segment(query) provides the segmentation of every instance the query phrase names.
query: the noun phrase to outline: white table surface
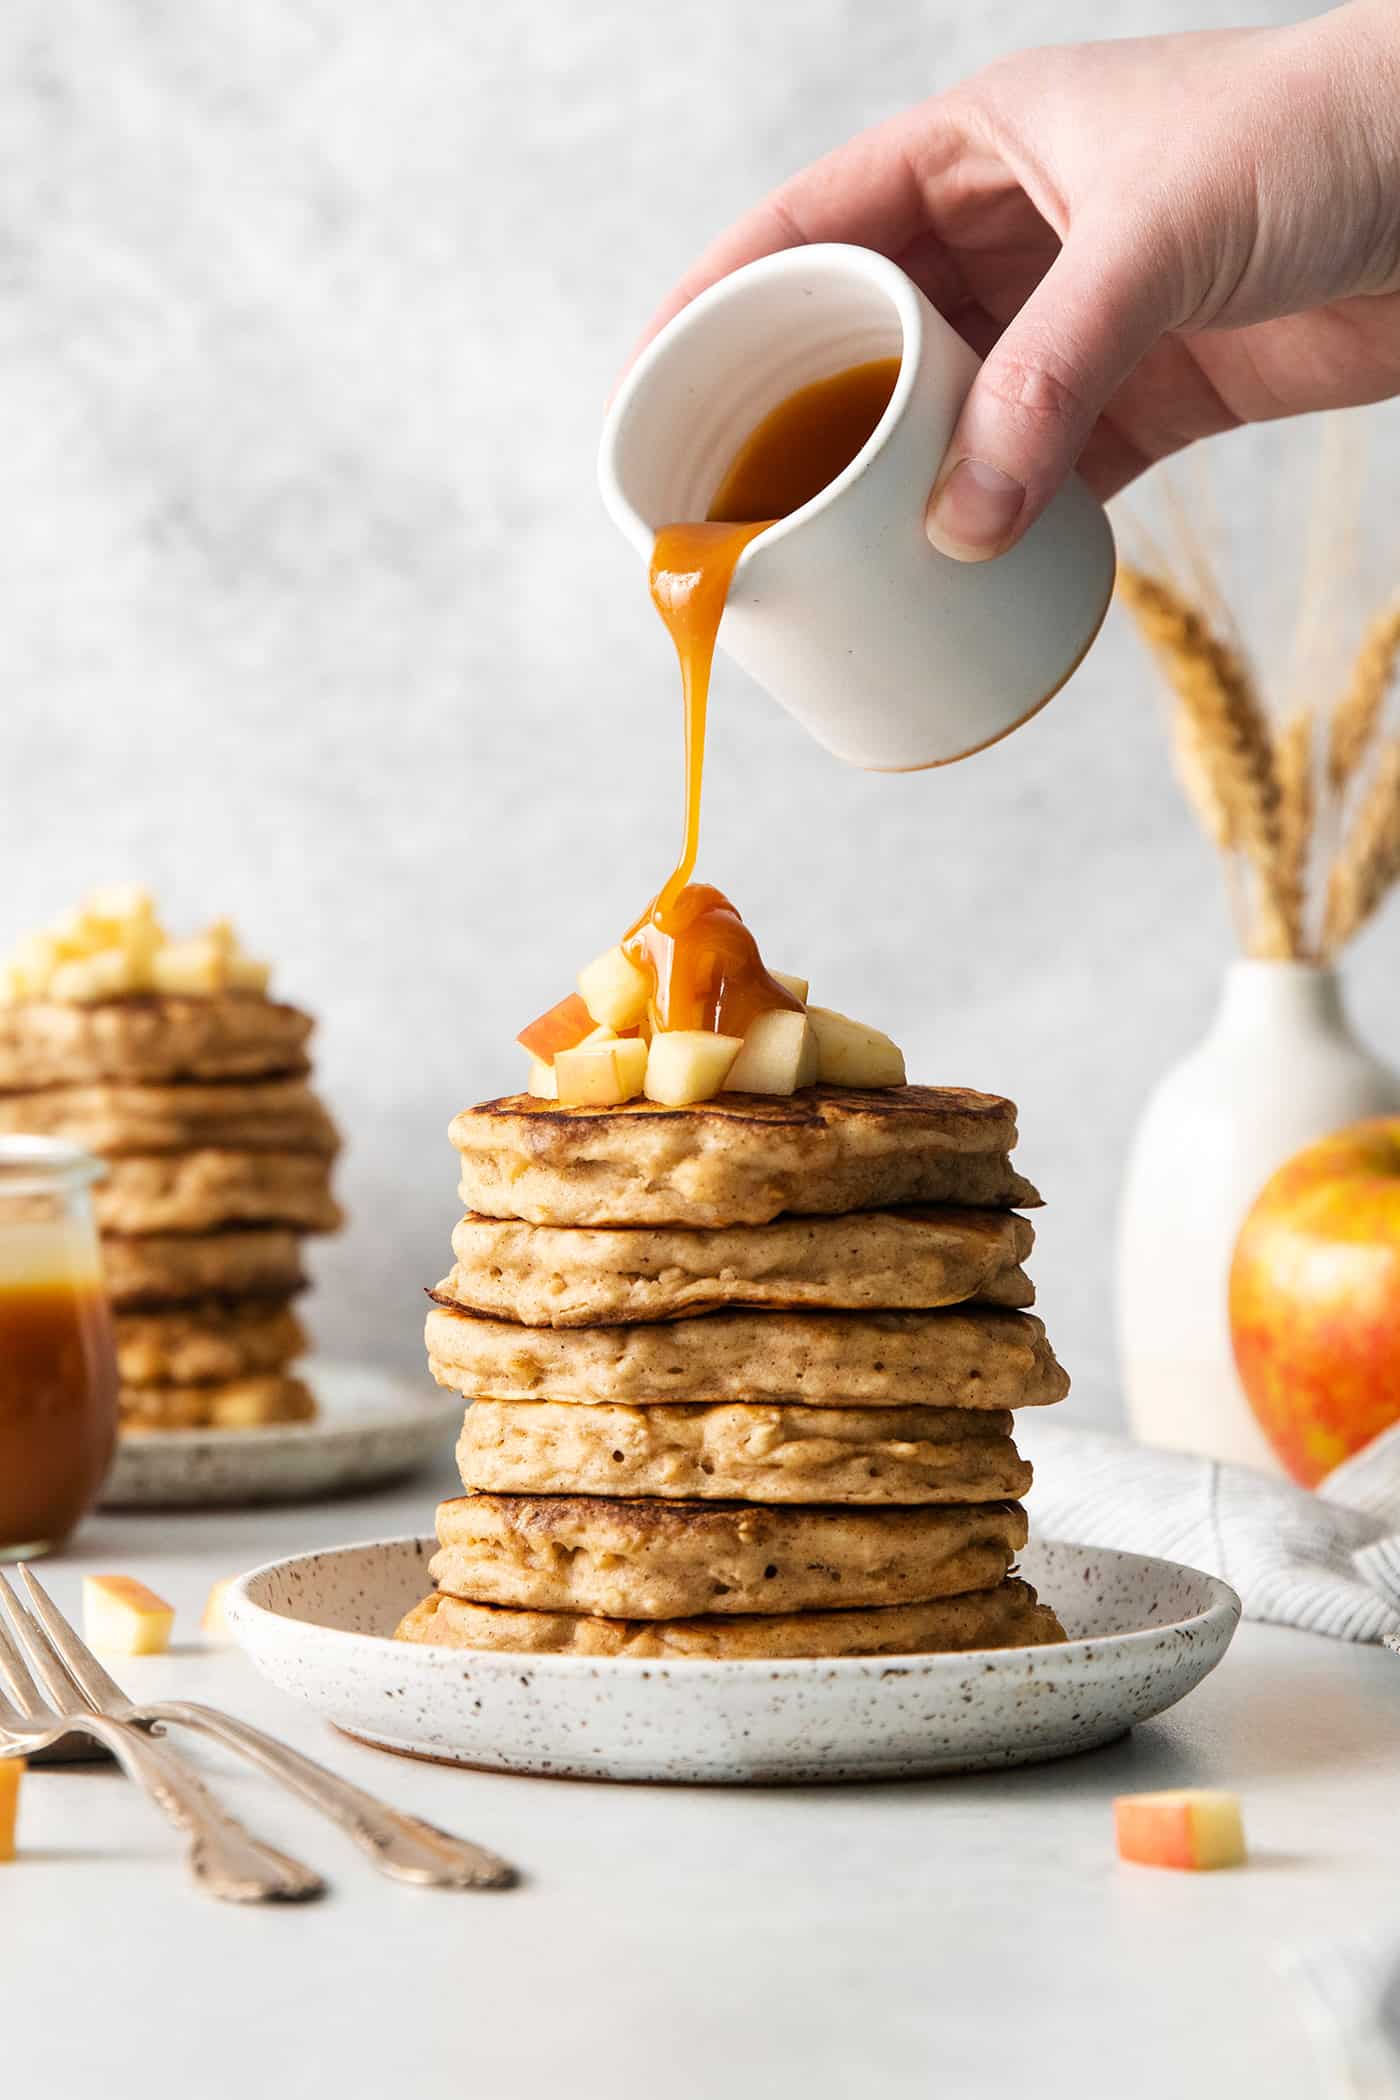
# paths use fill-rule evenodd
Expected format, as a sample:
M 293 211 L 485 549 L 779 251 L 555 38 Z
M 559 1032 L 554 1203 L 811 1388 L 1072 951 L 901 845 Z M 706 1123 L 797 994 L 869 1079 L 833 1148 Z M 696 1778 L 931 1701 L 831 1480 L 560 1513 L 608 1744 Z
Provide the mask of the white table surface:
M 1321 2090 L 1280 1954 L 1400 1922 L 1400 1661 L 1386 1652 L 1245 1625 L 1220 1670 L 1176 1711 L 1105 1751 L 1043 1768 L 915 1783 L 779 1790 L 631 1787 L 504 1777 L 421 1765 L 351 1744 L 260 1681 L 240 1653 L 203 1646 L 197 1619 L 212 1580 L 292 1549 L 427 1529 L 431 1482 L 313 1508 L 165 1516 L 99 1514 L 45 1576 L 63 1607 L 75 1608 L 83 1568 L 140 1575 L 178 1605 L 176 1653 L 121 1666 L 130 1688 L 205 1698 L 247 1715 L 396 1801 L 487 1842 L 519 1863 L 526 1885 L 504 1896 L 411 1890 L 383 1881 L 339 1833 L 203 1744 L 190 1747 L 246 1819 L 326 1872 L 333 1891 L 315 1907 L 239 1910 L 198 1898 L 184 1881 L 173 1834 L 113 1771 L 32 1771 L 25 1782 L 19 1861 L 0 1872 L 0 2053 L 7 2089 L 158 2100 L 222 2100 L 274 2091 L 307 2100 L 450 2091 L 481 2100 L 944 2096 L 944 2100 L 1315 2099 Z M 1109 1801 L 1116 1792 L 1189 1783 L 1239 1789 L 1254 1857 L 1248 1870 L 1200 1877 L 1120 1866 L 1114 1859 Z

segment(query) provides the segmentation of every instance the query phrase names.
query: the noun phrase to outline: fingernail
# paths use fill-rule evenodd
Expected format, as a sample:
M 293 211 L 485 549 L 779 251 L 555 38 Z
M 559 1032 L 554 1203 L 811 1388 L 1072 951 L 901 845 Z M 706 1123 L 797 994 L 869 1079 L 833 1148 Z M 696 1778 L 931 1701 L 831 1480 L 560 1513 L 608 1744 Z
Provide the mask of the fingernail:
M 980 559 L 999 551 L 1011 532 L 1025 502 L 1026 488 L 999 469 L 979 460 L 965 458 L 959 461 L 937 490 L 926 521 L 927 534 L 935 548 L 956 559 Z

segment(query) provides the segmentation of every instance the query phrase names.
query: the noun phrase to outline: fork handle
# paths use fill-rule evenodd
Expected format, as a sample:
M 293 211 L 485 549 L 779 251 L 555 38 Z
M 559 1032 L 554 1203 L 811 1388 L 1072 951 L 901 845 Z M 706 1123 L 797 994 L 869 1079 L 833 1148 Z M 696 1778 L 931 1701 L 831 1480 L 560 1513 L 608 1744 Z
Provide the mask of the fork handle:
M 195 1772 L 169 1747 L 159 1744 L 129 1722 L 94 1713 L 83 1714 L 83 1729 L 108 1747 L 127 1775 L 145 1791 L 169 1821 L 189 1838 L 188 1864 L 196 1884 L 206 1894 L 230 1902 L 299 1901 L 316 1897 L 324 1891 L 324 1882 L 309 1868 L 256 1839 L 215 1798 Z
M 192 1702 L 163 1702 L 136 1710 L 142 1717 L 190 1727 L 241 1753 L 343 1829 L 382 1872 L 396 1879 L 417 1884 L 478 1889 L 506 1888 L 517 1880 L 516 1870 L 499 1856 L 470 1841 L 460 1839 L 419 1818 L 397 1810 L 308 1757 L 232 1715 Z

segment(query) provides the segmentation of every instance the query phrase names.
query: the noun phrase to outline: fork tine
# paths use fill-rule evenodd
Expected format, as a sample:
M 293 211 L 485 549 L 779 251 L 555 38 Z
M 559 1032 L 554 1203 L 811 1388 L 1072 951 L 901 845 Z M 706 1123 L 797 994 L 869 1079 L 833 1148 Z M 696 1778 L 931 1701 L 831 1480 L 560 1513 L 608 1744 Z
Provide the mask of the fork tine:
M 67 1714 L 87 1708 L 88 1703 L 66 1672 L 56 1651 L 51 1647 L 43 1630 L 25 1604 L 16 1596 L 4 1574 L 0 1571 L 0 1602 L 22 1649 L 30 1670 L 59 1712 Z
M 86 1705 L 96 1712 L 121 1713 L 130 1708 L 129 1697 L 112 1678 L 54 1603 L 27 1565 L 21 1565 L 19 1574 L 36 1616 Z
M 0 1676 L 8 1686 L 17 1705 L 12 1709 L 8 1702 L 0 1701 L 8 1715 L 16 1712 L 21 1721 L 46 1713 L 46 1704 L 5 1622 L 16 1602 L 4 1576 L 0 1572 Z

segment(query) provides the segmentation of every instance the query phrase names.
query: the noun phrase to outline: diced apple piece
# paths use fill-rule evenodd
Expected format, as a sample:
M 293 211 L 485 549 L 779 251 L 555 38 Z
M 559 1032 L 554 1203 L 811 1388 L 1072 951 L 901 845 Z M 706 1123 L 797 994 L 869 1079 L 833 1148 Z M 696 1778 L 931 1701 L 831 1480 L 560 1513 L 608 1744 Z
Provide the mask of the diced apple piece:
M 557 1082 L 554 1065 L 538 1057 L 531 1056 L 529 1062 L 529 1072 L 526 1091 L 531 1095 L 541 1099 L 554 1100 L 558 1098 Z
M 582 998 L 573 992 L 520 1031 L 516 1039 L 531 1054 L 548 1062 L 561 1050 L 574 1047 L 591 1032 L 595 1024 Z
M 171 942 L 156 951 L 152 959 L 151 974 L 155 990 L 170 995 L 206 996 L 223 990 L 226 979 L 226 961 L 218 945 L 206 936 Z
M 818 1043 L 818 1077 L 825 1083 L 865 1088 L 886 1088 L 905 1084 L 904 1054 L 890 1038 L 879 1031 L 832 1010 L 813 1005 L 807 1012 Z
M 645 1013 L 650 989 L 646 976 L 626 955 L 619 945 L 602 954 L 578 973 L 578 989 L 593 1019 L 618 1031 L 635 1026 Z
M 613 1039 L 607 1042 L 585 1044 L 558 1054 L 554 1067 L 560 1105 L 603 1107 L 618 1106 L 636 1097 L 642 1090 L 647 1068 L 648 1048 L 638 1039 Z
M 1247 1858 L 1239 1798 L 1231 1793 L 1211 1790 L 1176 1790 L 1116 1798 L 1113 1804 L 1118 1857 L 1132 1863 L 1189 1870 L 1209 1870 L 1245 1864 Z
M 618 1040 L 617 1031 L 607 1024 L 599 1024 L 591 1029 L 578 1045 L 570 1047 L 585 1048 L 593 1048 Z
M 130 958 L 122 950 L 112 949 L 92 954 L 85 958 L 61 962 L 54 970 L 48 986 L 48 996 L 57 1001 L 76 1004 L 95 1003 L 124 995 L 135 989 L 137 981 Z
M 167 1649 L 175 1615 L 174 1608 L 137 1580 L 122 1575 L 85 1576 L 83 1586 L 85 1635 L 89 1645 L 95 1649 L 132 1656 L 163 1653 Z
M 7 1863 L 15 1859 L 17 1817 L 21 1785 L 26 1766 L 23 1759 L 11 1758 L 0 1762 L 0 1862 Z
M 238 1577 L 230 1576 L 217 1581 L 210 1590 L 200 1621 L 201 1631 L 211 1641 L 226 1643 L 232 1639 L 226 1613 L 228 1595 Z
M 712 1098 L 722 1090 L 729 1072 L 743 1045 L 743 1038 L 704 1031 L 661 1031 L 652 1036 L 647 1062 L 644 1088 L 647 1097 L 665 1106 L 681 1107 Z
M 788 1009 L 775 1009 L 757 1015 L 744 1036 L 741 1049 L 724 1082 L 724 1090 L 786 1096 L 816 1080 L 818 1069 L 817 1038 L 805 1014 Z
M 135 882 L 119 882 L 102 885 L 88 894 L 81 909 L 81 917 L 121 925 L 134 920 L 154 918 L 155 906 L 152 894 L 146 886 Z
M 808 1003 L 809 981 L 806 977 L 797 976 L 771 969 L 768 974 L 785 990 L 800 1001 L 804 1006 Z

